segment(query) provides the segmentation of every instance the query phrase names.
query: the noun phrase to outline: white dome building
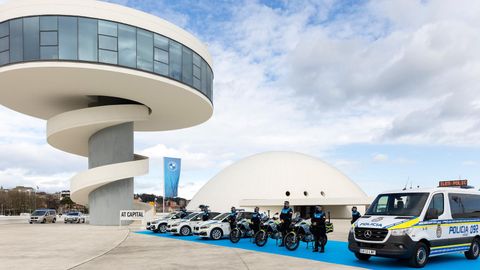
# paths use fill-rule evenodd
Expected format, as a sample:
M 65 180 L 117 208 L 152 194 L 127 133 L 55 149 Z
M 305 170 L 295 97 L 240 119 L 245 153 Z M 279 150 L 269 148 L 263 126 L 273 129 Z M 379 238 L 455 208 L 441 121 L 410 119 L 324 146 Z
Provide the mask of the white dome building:
M 318 159 L 307 155 L 293 152 L 267 152 L 248 157 L 228 167 L 219 173 L 203 186 L 190 202 L 187 208 L 193 210 L 198 209 L 199 205 L 204 204 L 209 205 L 211 210 L 220 211 L 229 211 L 231 206 L 248 210 L 252 210 L 255 206 L 259 206 L 261 210 L 273 214 L 280 210 L 285 200 L 289 201 L 295 212 L 299 212 L 307 218 L 315 205 L 323 205 L 325 209 L 331 213 L 332 218 L 350 218 L 350 206 L 358 206 L 362 214 L 366 207 L 371 201 L 359 186 L 338 170 Z

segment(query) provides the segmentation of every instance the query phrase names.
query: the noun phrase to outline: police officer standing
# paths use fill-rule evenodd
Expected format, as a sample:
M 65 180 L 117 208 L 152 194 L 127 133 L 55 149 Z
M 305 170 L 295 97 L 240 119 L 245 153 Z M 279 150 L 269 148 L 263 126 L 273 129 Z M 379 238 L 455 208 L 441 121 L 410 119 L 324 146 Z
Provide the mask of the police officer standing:
M 352 224 L 361 217 L 361 216 L 360 212 L 357 211 L 357 207 L 353 206 L 355 207 L 352 207 L 352 217 L 351 224 Z
M 311 229 L 314 237 L 315 245 L 313 252 L 318 252 L 319 250 L 319 246 L 321 247 L 320 252 L 322 253 L 324 252 L 324 248 L 326 236 L 326 216 L 323 210 L 323 206 L 316 206 L 315 211 L 312 216 L 311 219 Z
M 210 212 L 209 214 L 208 206 L 205 205 L 203 208 L 202 221 L 208 221 L 210 217 Z
M 284 204 L 284 206 L 281 211 L 280 218 L 281 225 L 280 228 L 280 232 L 282 233 L 282 237 L 280 247 L 283 247 L 284 245 L 284 238 L 286 234 L 286 233 L 290 226 L 292 221 L 293 211 L 289 206 L 289 201 L 285 201 Z
M 235 228 L 236 224 L 237 212 L 235 207 L 233 205 L 231 208 L 231 212 L 228 217 L 228 221 L 230 225 L 230 229 L 233 230 Z
M 254 212 L 252 215 L 251 222 L 252 220 L 252 228 L 255 234 L 256 233 L 260 230 L 260 225 L 262 217 L 262 216 L 259 212 L 259 207 L 255 207 Z

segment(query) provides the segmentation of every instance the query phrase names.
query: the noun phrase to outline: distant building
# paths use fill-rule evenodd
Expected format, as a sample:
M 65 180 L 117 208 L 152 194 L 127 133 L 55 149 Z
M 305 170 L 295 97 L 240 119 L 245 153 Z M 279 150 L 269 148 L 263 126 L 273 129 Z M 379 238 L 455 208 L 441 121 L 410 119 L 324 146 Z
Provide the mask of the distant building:
M 20 186 L 16 186 L 16 187 L 11 189 L 11 191 L 21 192 L 32 193 L 34 192 L 34 189 L 31 187 Z
M 69 199 L 70 195 L 70 191 L 68 190 L 62 190 L 60 193 L 60 198 L 62 199 L 68 197 Z

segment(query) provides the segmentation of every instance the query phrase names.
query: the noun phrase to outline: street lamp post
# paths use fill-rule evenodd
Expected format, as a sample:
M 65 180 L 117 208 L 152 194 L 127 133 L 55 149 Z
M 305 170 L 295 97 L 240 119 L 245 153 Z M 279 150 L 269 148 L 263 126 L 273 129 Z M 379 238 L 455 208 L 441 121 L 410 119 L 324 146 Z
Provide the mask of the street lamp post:
M 37 191 L 39 188 L 37 185 L 35 190 L 34 188 L 34 210 L 36 210 L 36 195 Z

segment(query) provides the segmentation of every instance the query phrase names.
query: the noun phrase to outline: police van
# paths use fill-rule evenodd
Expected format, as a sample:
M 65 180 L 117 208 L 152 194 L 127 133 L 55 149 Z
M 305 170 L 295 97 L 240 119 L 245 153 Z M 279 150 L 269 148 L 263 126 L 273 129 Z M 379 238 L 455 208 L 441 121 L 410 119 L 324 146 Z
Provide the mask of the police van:
M 398 191 L 388 192 L 378 195 L 365 214 L 353 224 L 349 234 L 349 250 L 353 252 L 358 259 L 364 261 L 369 260 L 371 256 L 407 259 L 412 267 L 420 268 L 425 266 L 429 257 L 452 253 L 463 252 L 468 260 L 474 260 L 479 257 L 480 249 L 480 192 L 469 186 L 466 180 L 455 181 L 441 181 L 439 188 L 427 189 L 405 189 Z

